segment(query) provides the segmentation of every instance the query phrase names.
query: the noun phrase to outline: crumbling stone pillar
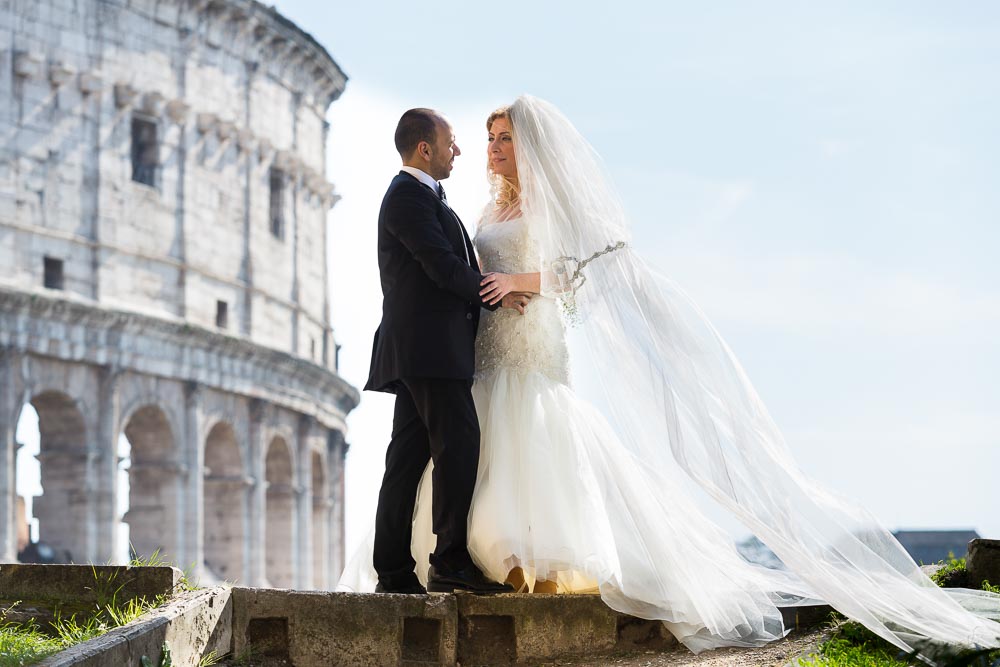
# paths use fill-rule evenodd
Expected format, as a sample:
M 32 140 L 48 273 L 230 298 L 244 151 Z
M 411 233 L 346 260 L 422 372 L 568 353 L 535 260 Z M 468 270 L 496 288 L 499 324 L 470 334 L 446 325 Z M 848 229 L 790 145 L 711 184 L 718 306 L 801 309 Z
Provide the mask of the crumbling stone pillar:
M 349 446 L 345 439 L 343 431 L 333 429 L 328 432 L 328 449 L 327 466 L 329 478 L 329 486 L 331 490 L 331 507 L 328 519 L 328 523 L 332 547 L 330 557 L 330 582 L 338 581 L 345 565 L 344 543 L 345 523 L 344 490 L 345 492 L 344 465 L 345 457 Z
M 12 353 L 0 348 L 0 562 L 15 562 L 17 557 L 16 538 L 16 476 L 15 472 L 16 452 L 15 438 L 17 421 L 20 409 L 20 402 L 14 382 Z
M 312 493 L 312 547 L 313 587 L 320 590 L 325 590 L 331 588 L 330 569 L 331 545 L 329 539 L 329 516 L 331 505 L 329 498 L 328 477 L 324 462 L 324 458 L 319 452 L 311 451 Z
M 311 443 L 315 421 L 314 417 L 302 415 L 299 420 L 297 435 L 296 460 L 298 466 L 296 490 L 296 588 L 307 589 L 314 587 L 312 565 L 313 557 L 312 534 L 312 514 L 313 508 Z
M 265 464 L 266 446 L 263 425 L 265 402 L 255 399 L 250 402 L 250 409 L 248 455 L 251 483 L 247 490 L 248 516 L 245 549 L 248 555 L 246 577 L 249 586 L 260 587 L 266 585 L 264 548 L 266 524 L 266 499 Z
M 179 533 L 181 537 L 179 552 L 183 557 L 180 567 L 192 566 L 199 571 L 204 562 L 204 477 L 203 473 L 205 456 L 203 423 L 204 401 L 204 390 L 200 383 L 191 382 L 187 384 L 185 406 L 185 432 L 180 449 L 183 455 L 178 506 Z
M 94 495 L 96 530 L 96 563 L 111 563 L 120 552 L 118 541 L 118 518 L 117 500 L 119 492 L 118 485 L 118 460 L 117 443 L 118 437 L 120 371 L 105 368 L 100 371 L 99 380 L 96 468 L 97 488 Z

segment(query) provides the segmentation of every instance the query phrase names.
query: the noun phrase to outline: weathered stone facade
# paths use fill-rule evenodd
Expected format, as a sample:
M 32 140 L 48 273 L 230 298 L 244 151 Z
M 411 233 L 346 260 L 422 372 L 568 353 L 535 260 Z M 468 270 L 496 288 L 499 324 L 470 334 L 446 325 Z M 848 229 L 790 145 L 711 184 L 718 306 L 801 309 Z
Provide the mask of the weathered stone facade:
M 336 346 L 328 316 L 326 216 L 337 197 L 325 177 L 326 110 L 342 91 L 347 78 L 321 45 L 270 8 L 252 0 L 0 0 L 0 559 L 16 558 L 15 426 L 25 403 L 38 411 L 43 494 L 33 503 L 41 539 L 82 562 L 105 562 L 117 553 L 117 440 L 123 432 L 132 446 L 127 521 L 135 551 L 146 555 L 157 549 L 179 566 L 198 565 L 203 574 L 258 585 L 331 587 L 343 564 L 343 482 L 346 414 L 358 403 L 358 392 L 337 375 Z

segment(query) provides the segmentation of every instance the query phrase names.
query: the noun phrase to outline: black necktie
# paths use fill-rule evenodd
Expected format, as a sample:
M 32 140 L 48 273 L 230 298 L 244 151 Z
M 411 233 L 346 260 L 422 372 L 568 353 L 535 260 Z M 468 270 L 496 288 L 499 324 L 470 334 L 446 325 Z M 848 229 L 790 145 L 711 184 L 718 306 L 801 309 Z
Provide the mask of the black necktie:
M 438 185 L 438 193 L 439 197 L 443 202 L 447 204 L 447 200 L 444 188 L 443 187 L 439 182 Z

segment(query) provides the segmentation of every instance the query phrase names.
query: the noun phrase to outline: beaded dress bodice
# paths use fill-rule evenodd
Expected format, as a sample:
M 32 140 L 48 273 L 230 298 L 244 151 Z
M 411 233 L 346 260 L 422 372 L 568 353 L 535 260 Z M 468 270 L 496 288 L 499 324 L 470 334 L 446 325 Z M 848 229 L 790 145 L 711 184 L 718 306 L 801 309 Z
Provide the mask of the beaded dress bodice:
M 484 310 L 476 343 L 476 377 L 481 378 L 501 368 L 522 372 L 539 372 L 562 384 L 569 384 L 568 364 L 569 360 L 564 327 L 557 303 L 551 298 L 535 295 L 528 304 L 523 315 L 512 309 L 500 308 L 492 312 Z M 530 233 L 530 226 L 523 217 L 501 222 L 486 222 L 480 225 L 474 240 L 479 256 L 483 272 L 528 273 L 539 271 L 540 259 L 537 243 Z

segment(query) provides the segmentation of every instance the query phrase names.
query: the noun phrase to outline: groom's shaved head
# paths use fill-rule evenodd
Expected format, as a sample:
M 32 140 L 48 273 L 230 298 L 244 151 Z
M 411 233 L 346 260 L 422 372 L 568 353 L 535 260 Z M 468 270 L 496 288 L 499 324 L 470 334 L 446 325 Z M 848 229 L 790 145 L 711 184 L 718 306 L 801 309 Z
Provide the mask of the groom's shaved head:
M 400 155 L 404 160 L 411 156 L 421 142 L 426 142 L 432 145 L 435 143 L 437 130 L 445 122 L 443 117 L 436 111 L 426 108 L 414 108 L 405 112 L 399 120 L 395 133 L 395 146 Z

